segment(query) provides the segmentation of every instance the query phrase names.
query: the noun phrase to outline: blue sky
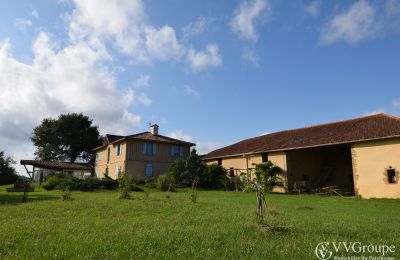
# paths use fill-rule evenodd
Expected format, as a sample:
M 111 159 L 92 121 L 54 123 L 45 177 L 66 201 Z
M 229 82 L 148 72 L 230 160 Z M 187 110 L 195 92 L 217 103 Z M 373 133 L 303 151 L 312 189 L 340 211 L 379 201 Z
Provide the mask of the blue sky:
M 101 1 L 2 1 L 0 12 L 0 142 L 5 150 L 17 159 L 32 157 L 33 148 L 29 141 L 30 132 L 43 118 L 69 112 L 82 112 L 92 117 L 103 133 L 127 134 L 146 130 L 149 122 L 158 123 L 162 134 L 194 141 L 203 152 L 246 138 L 270 132 L 362 116 L 371 113 L 381 112 L 400 115 L 400 0 L 368 1 L 288 1 L 266 0 L 210 1 L 141 1 L 137 0 Z

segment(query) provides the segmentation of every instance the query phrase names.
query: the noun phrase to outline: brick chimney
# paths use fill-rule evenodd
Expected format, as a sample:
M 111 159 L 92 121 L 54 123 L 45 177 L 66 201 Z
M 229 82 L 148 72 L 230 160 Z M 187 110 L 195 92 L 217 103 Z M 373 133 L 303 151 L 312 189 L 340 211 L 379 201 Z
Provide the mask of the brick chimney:
M 150 132 L 154 135 L 158 135 L 158 131 L 159 127 L 157 124 L 152 124 L 154 125 L 150 125 Z

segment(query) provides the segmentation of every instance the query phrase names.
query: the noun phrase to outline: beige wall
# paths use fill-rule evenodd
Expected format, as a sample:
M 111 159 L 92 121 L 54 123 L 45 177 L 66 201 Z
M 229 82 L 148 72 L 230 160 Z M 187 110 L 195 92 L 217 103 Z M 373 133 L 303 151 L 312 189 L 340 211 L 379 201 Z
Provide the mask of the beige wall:
M 356 194 L 364 198 L 400 198 L 400 185 L 399 180 L 396 184 L 389 184 L 388 182 L 386 170 L 390 166 L 396 169 L 396 176 L 398 181 L 400 174 L 400 138 L 377 141 L 372 141 L 354 144 L 353 144 L 352 149 L 353 171 L 354 175 L 355 189 Z
M 122 153 L 121 155 L 117 155 L 117 145 L 119 144 L 112 144 L 97 151 L 97 153 L 101 153 L 100 160 L 96 160 L 95 165 L 95 173 L 97 177 L 101 178 L 103 177 L 107 167 L 108 167 L 108 176 L 112 178 L 117 178 L 117 166 L 122 171 L 126 170 L 125 169 L 126 149 L 126 142 L 119 142 L 122 146 Z M 107 152 L 108 146 L 110 149 L 110 160 L 111 161 L 107 162 Z
M 275 165 L 281 168 L 282 170 L 282 174 L 281 178 L 284 185 L 283 187 L 275 187 L 273 191 L 276 192 L 287 192 L 288 188 L 287 190 L 287 163 L 286 152 L 270 152 L 272 153 L 268 153 L 268 160 L 272 162 Z
M 221 165 L 228 170 L 231 168 L 235 168 L 235 173 L 240 174 L 240 172 L 244 172 L 248 174 L 248 176 L 251 180 L 255 177 L 252 169 L 255 168 L 254 164 L 262 163 L 262 154 L 255 154 L 253 155 L 241 156 L 243 155 L 233 157 L 221 158 Z M 283 180 L 286 184 L 286 156 L 285 152 L 275 152 L 271 153 L 268 153 L 268 159 L 274 164 L 279 167 L 283 170 Z M 219 159 L 212 159 L 210 160 L 205 160 L 206 164 L 217 164 Z M 282 189 L 278 188 L 273 191 L 282 192 L 287 189 L 285 188 Z

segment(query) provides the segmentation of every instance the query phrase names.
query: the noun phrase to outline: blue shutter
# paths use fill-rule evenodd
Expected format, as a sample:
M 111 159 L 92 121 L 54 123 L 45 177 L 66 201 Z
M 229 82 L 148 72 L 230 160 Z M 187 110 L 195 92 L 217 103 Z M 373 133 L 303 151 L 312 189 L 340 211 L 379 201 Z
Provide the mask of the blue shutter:
M 183 146 L 179 146 L 179 148 L 180 156 L 183 157 Z
M 157 144 L 153 143 L 153 148 L 152 146 L 153 150 L 153 155 L 157 154 L 156 153 L 156 145 Z
M 174 156 L 174 145 L 172 145 L 171 148 L 171 156 Z

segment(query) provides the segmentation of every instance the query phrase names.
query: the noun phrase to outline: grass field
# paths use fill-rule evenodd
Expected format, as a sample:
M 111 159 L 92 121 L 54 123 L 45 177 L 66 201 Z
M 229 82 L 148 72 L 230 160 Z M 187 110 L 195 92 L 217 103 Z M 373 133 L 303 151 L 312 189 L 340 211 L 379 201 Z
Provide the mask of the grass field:
M 72 192 L 72 201 L 60 201 L 60 191 L 38 191 L 30 194 L 28 203 L 20 203 L 21 193 L 7 193 L 0 186 L 0 259 L 42 259 L 55 258 L 59 259 L 82 258 L 94 259 L 157 258 L 222 258 L 235 259 L 240 258 L 253 259 L 257 258 L 272 259 L 316 259 L 314 252 L 315 246 L 321 241 L 359 241 L 365 244 L 387 244 L 396 246 L 396 258 L 400 256 L 400 200 L 363 200 L 355 198 L 323 197 L 308 195 L 283 195 L 277 194 L 267 195 L 266 199 L 270 209 L 267 215 L 267 223 L 277 228 L 270 230 L 260 228 L 255 219 L 255 195 L 251 193 L 215 191 L 200 191 L 197 203 L 191 203 L 187 190 L 181 190 L 170 194 L 170 199 L 166 198 L 166 193 L 151 192 L 148 198 L 141 192 L 132 193 L 132 200 L 119 200 L 117 192 L 106 191 L 96 192 Z

